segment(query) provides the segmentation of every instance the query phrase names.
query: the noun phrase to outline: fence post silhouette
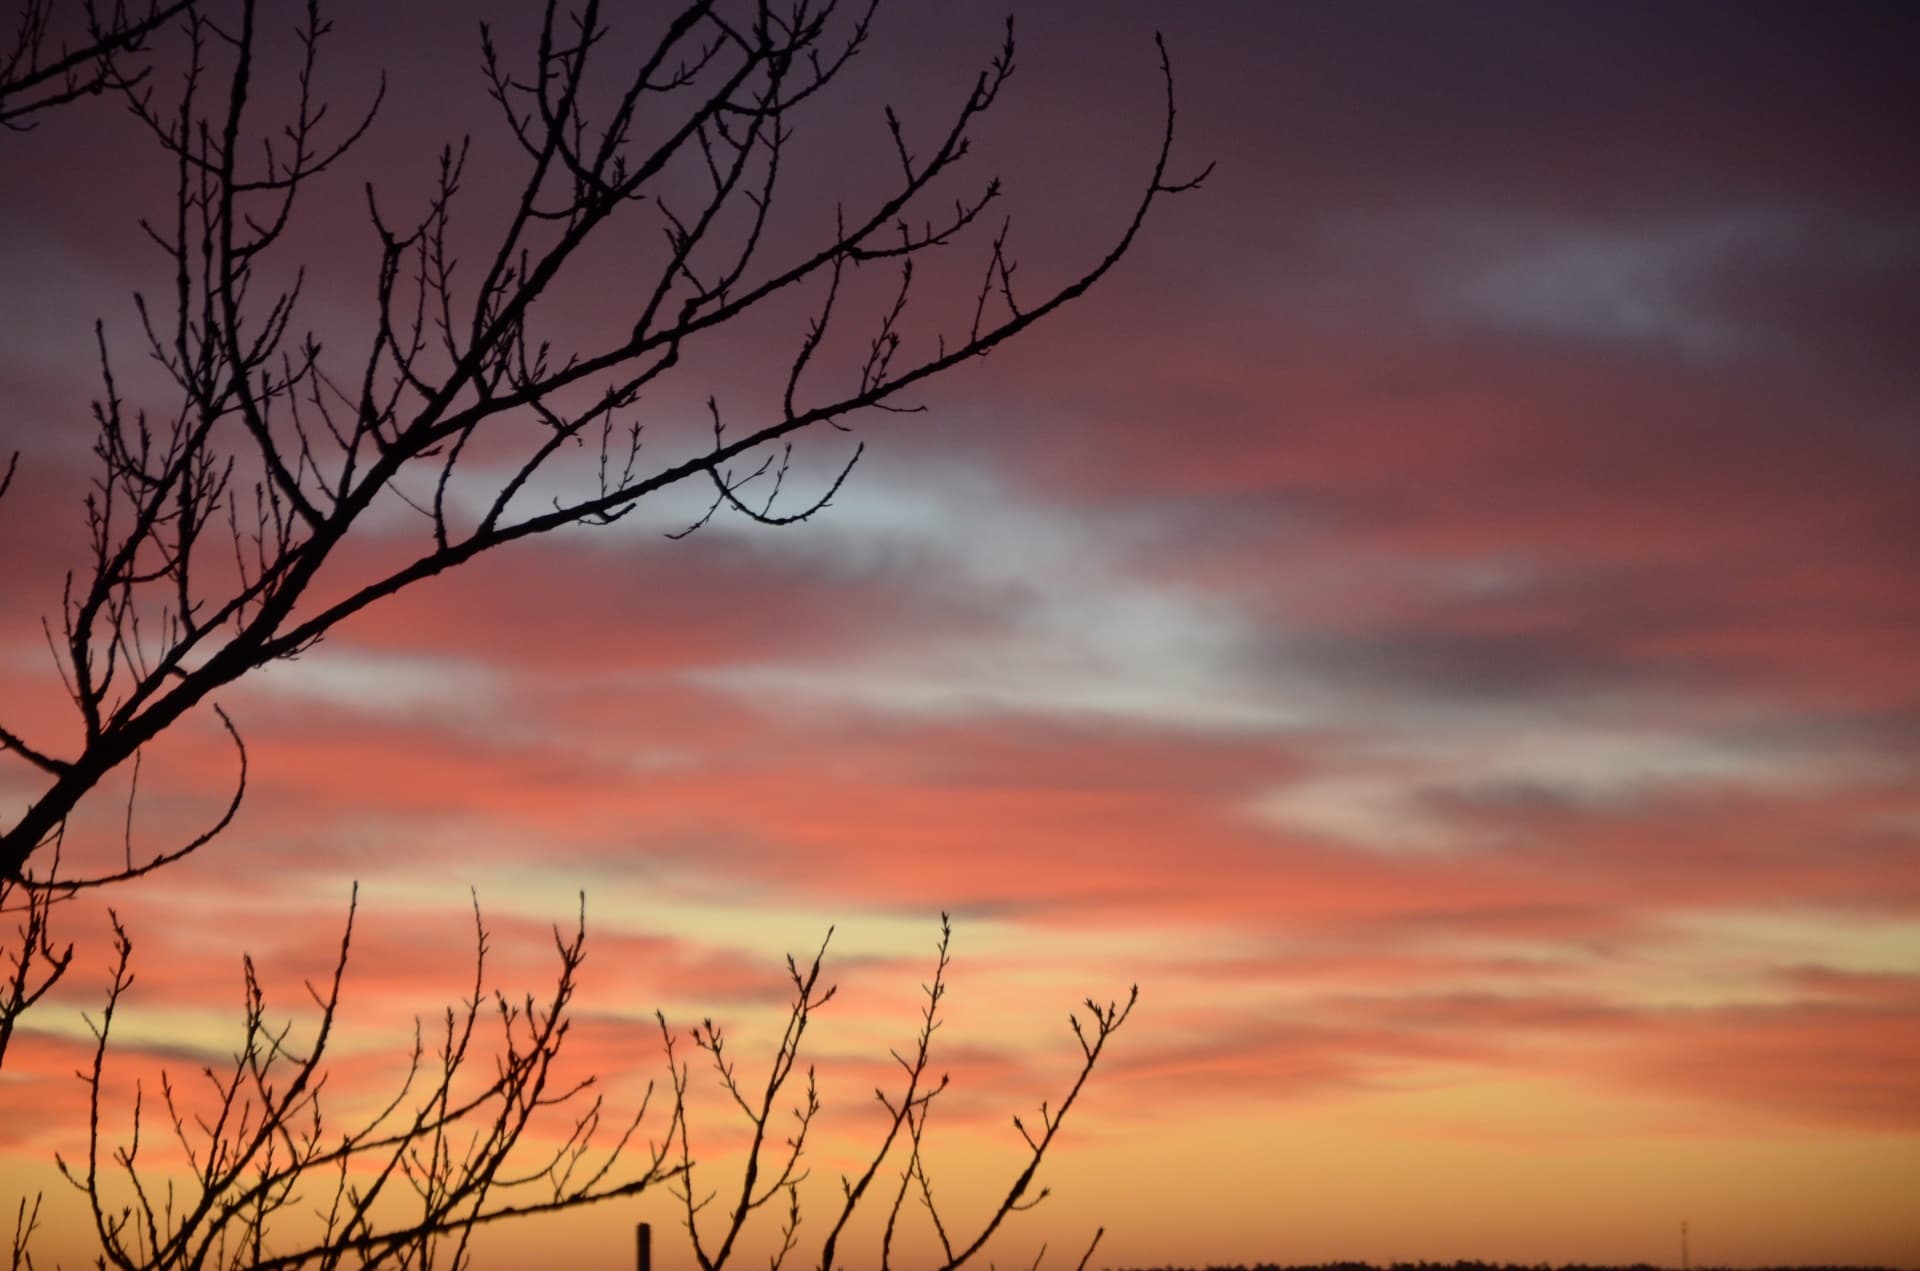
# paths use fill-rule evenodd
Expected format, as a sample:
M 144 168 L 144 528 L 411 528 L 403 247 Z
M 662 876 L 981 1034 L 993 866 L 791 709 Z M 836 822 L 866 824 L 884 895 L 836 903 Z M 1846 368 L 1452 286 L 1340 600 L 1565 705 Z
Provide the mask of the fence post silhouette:
M 651 1224 L 643 1221 L 637 1224 L 636 1235 L 637 1271 L 652 1271 L 651 1252 Z

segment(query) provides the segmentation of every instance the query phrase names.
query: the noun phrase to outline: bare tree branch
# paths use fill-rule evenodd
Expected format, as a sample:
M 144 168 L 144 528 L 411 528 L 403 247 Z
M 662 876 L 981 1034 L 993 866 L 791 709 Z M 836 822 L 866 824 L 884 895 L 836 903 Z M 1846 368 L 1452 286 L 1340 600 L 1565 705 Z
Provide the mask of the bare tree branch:
M 351 117 L 332 121 L 318 73 L 331 29 L 316 0 L 280 7 L 253 0 L 25 0 L 11 44 L 0 45 L 0 125 L 30 127 L 36 114 L 96 93 L 114 93 L 172 163 L 172 204 L 139 226 L 170 266 L 165 294 L 135 296 L 145 347 L 173 387 L 165 407 L 123 398 L 104 325 L 96 325 L 101 390 L 92 411 L 94 478 L 84 504 L 87 559 L 64 580 L 58 619 L 43 624 L 77 724 L 73 741 L 50 747 L 0 723 L 0 747 L 42 784 L 0 836 L 0 913 L 16 920 L 0 987 L 0 1064 L 20 1018 L 68 972 L 74 951 L 51 936 L 53 906 L 76 891 L 137 878 L 199 849 L 231 825 L 248 787 L 248 748 L 215 693 L 273 662 L 300 655 L 362 609 L 493 548 L 575 524 L 613 524 L 649 496 L 688 481 L 714 495 L 688 534 L 726 508 L 764 526 L 796 525 L 829 507 L 865 451 L 862 440 L 813 493 L 792 492 L 796 435 L 926 409 L 902 394 L 1016 337 L 1093 286 L 1129 251 L 1158 199 L 1200 184 L 1168 177 L 1175 116 L 1171 67 L 1160 45 L 1165 120 L 1150 172 L 1093 254 L 1048 286 L 1017 296 L 1010 218 L 986 237 L 999 179 L 968 173 L 972 132 L 1014 73 L 1013 26 L 939 127 L 920 137 L 884 108 L 872 161 L 891 183 L 815 225 L 790 213 L 797 130 L 867 41 L 880 0 L 698 0 L 674 14 L 649 50 L 625 51 L 594 0 L 569 13 L 547 0 L 533 47 L 516 60 L 479 29 L 486 88 L 523 163 L 510 211 L 482 236 L 479 273 L 461 271 L 454 221 L 470 144 L 443 146 L 424 208 L 396 220 L 365 190 L 374 237 L 373 316 L 357 348 L 330 352 L 299 324 L 306 267 L 285 267 L 283 240 L 310 192 L 373 127 L 385 84 Z M 475 981 L 428 1048 L 419 1029 L 397 1092 L 370 1118 L 329 1125 L 321 1101 L 354 929 L 352 904 L 328 977 L 307 987 L 316 1011 L 307 1042 L 272 1017 L 253 963 L 243 962 L 244 1037 L 229 1066 L 203 1068 L 191 1092 L 161 1072 L 155 1099 L 136 1086 L 126 1141 L 108 1142 L 105 1077 L 116 1010 L 133 986 L 132 941 L 116 914 L 111 982 L 93 1032 L 86 1159 L 59 1168 L 87 1197 L 104 1264 L 128 1268 L 466 1265 L 472 1232 L 494 1222 L 674 1186 L 700 1266 L 725 1265 L 757 1211 L 783 1212 L 775 1271 L 798 1249 L 806 1144 L 822 1107 L 811 1067 L 784 1120 L 809 1020 L 835 996 L 821 981 L 824 953 L 786 965 L 794 1000 L 763 1084 L 745 1081 L 711 1019 L 690 1034 L 752 1132 L 742 1176 L 704 1238 L 684 1104 L 689 1074 L 661 1017 L 672 1101 L 664 1135 L 624 1169 L 653 1089 L 630 1120 L 606 1127 L 593 1079 L 565 1085 L 555 1075 L 586 934 L 554 932 L 559 971 L 546 1001 L 486 991 L 487 932 L 475 903 Z M 847 1177 L 820 1250 L 823 1271 L 887 1162 L 897 1161 L 878 1261 L 888 1268 L 909 1193 L 928 1214 L 949 1268 L 964 1264 L 1019 1210 L 1067 1112 L 1131 1005 L 1089 1003 L 1079 1074 L 1036 1132 L 1014 1119 L 1029 1154 L 1002 1201 L 963 1234 L 940 1213 L 923 1149 L 932 1102 L 948 1085 L 929 1068 L 952 935 L 943 915 L 937 962 L 899 1088 L 875 1091 L 888 1126 L 858 1175 Z M 686 452 L 643 450 L 642 400 L 699 351 L 787 299 L 807 302 L 774 403 L 743 408 L 709 393 L 701 442 Z M 204 707 L 236 747 L 233 789 L 206 830 L 156 846 L 135 832 L 143 748 Z M 597 244 L 638 229 L 657 236 L 658 252 L 623 288 L 629 305 L 600 344 L 558 351 L 543 335 L 565 284 L 591 268 Z M 122 766 L 131 765 L 119 862 L 62 873 L 70 815 Z M 347 546 L 388 498 L 418 511 L 424 531 L 404 565 L 354 576 Z M 981 287 L 956 303 L 915 290 L 916 263 L 936 252 L 978 251 Z M 190 1168 L 178 1188 L 142 1151 L 143 1138 L 168 1137 Z M 21 1199 L 11 1265 L 27 1268 L 41 1209 Z M 162 31 L 181 61 L 161 84 L 144 59 Z M 280 119 L 263 119 L 257 85 L 289 84 Z M 318 1237 L 288 1222 L 320 1196 Z M 566 460 L 581 450 L 597 459 L 585 480 Z M 21 466 L 13 452 L 0 475 L 3 499 Z
M 139 83 L 150 68 L 129 71 L 125 61 L 144 52 L 147 38 L 193 7 L 196 0 L 150 0 L 143 6 L 130 6 L 123 0 L 104 8 L 99 0 L 86 0 L 67 5 L 65 25 L 81 24 L 78 30 L 61 33 L 55 29 L 63 25 L 58 0 L 22 0 L 11 43 L 0 50 L 0 126 L 20 130 L 33 126 L 30 116 L 94 94 Z
M 112 84 L 175 165 L 174 214 L 142 225 L 174 268 L 167 302 L 139 297 L 148 349 L 178 390 L 178 407 L 158 420 L 122 400 L 101 335 L 102 396 L 95 406 L 97 479 L 87 506 L 91 562 L 67 584 L 56 650 L 81 728 L 78 744 L 65 752 L 0 726 L 0 750 L 38 771 L 40 790 L 0 836 L 0 878 L 65 890 L 133 877 L 196 848 L 205 836 L 102 870 L 51 880 L 31 864 L 101 781 L 230 683 L 309 648 L 362 609 L 497 547 L 572 525 L 616 522 L 644 498 L 690 480 L 711 487 L 714 501 L 688 532 L 725 507 L 771 527 L 802 522 L 830 505 L 864 450 L 857 444 L 825 487 L 790 504 L 794 435 L 902 410 L 901 394 L 1016 337 L 1083 294 L 1127 253 L 1157 200 L 1198 184 L 1168 177 L 1175 115 L 1169 61 L 1159 49 L 1166 102 L 1161 140 L 1136 200 L 1119 214 L 1106 249 L 1050 289 L 1016 301 L 1007 222 L 982 246 L 986 280 L 964 313 L 920 317 L 915 259 L 962 248 L 1001 185 L 985 176 L 949 205 L 944 190 L 963 179 L 974 125 L 998 100 L 1013 71 L 1013 28 L 932 137 L 913 146 L 896 114 L 885 112 L 875 164 L 894 184 L 821 229 L 790 218 L 775 237 L 793 134 L 866 41 L 878 0 L 844 14 L 834 0 L 709 0 L 684 6 L 643 56 L 621 56 L 596 0 L 569 16 L 547 3 L 533 51 L 517 68 L 482 27 L 481 59 L 489 91 L 526 166 L 478 276 L 462 281 L 450 230 L 468 149 L 443 149 L 435 191 L 416 221 L 396 225 L 367 191 L 379 250 L 374 321 L 362 352 L 339 360 L 295 328 L 302 276 L 276 292 L 262 274 L 306 192 L 369 128 L 380 98 L 336 128 L 320 100 L 317 69 L 330 28 L 312 0 L 299 9 L 291 35 L 292 102 L 278 128 L 257 121 L 251 86 L 283 55 L 266 30 L 284 11 L 238 0 L 233 20 L 216 23 L 202 2 L 179 12 L 187 58 L 171 99 L 143 79 Z M 736 422 L 714 394 L 706 445 L 656 459 L 642 447 L 641 397 L 751 312 L 802 291 L 820 298 L 794 343 L 777 409 Z M 557 282 L 584 269 L 589 244 L 651 222 L 663 241 L 614 339 L 561 354 L 539 336 Z M 355 577 L 341 560 L 368 511 L 388 496 L 416 508 L 428 524 L 416 555 L 394 569 Z M 880 315 L 865 333 L 831 326 L 866 265 L 895 269 Z M 668 176 L 690 170 L 707 174 L 697 206 L 674 207 Z M 591 446 L 599 460 L 583 485 L 562 457 Z M 331 581 L 320 604 L 312 586 L 324 568 Z
M 292 1023 L 274 1024 L 253 962 L 243 960 L 244 1018 L 241 1044 L 224 1068 L 203 1067 L 198 1095 L 159 1073 L 161 1128 L 187 1163 L 185 1181 L 165 1181 L 165 1166 L 140 1156 L 154 1132 L 144 1083 L 136 1083 L 123 1140 L 108 1142 L 107 1069 L 116 1015 L 133 984 L 131 936 L 114 916 L 115 957 L 90 1065 L 78 1075 L 89 1091 L 89 1126 L 85 1162 L 59 1160 L 60 1171 L 87 1199 L 106 1262 L 125 1271 L 207 1268 L 285 1271 L 311 1266 L 465 1266 L 472 1232 L 493 1223 L 634 1196 L 663 1182 L 679 1200 L 696 1262 L 706 1271 L 726 1265 L 753 1215 L 776 1200 L 784 1202 L 775 1270 L 798 1248 L 806 1145 L 822 1107 L 810 1067 L 787 1129 L 775 1129 L 776 1111 L 797 1073 L 808 1024 L 836 993 L 822 982 L 825 942 L 805 967 L 788 958 L 789 1015 L 762 1082 L 747 1083 L 711 1018 L 690 1031 L 729 1101 L 753 1131 L 714 1240 L 699 1218 L 717 1193 L 700 1193 L 686 1102 L 689 1076 L 664 1017 L 658 1017 L 668 1073 L 665 1128 L 630 1167 L 627 1154 L 653 1102 L 654 1084 L 606 1148 L 595 1148 L 604 1110 L 592 1078 L 561 1084 L 555 1071 L 584 954 L 584 922 L 553 936 L 560 969 L 549 998 L 513 1000 L 484 988 L 488 937 L 476 903 L 472 994 L 442 1015 L 438 1044 L 429 1056 L 419 1028 L 396 1092 L 374 1114 L 343 1127 L 322 1101 L 352 941 L 357 888 L 329 975 L 306 987 L 317 1013 L 303 1047 Z M 928 1076 L 952 932 L 944 916 L 937 960 L 913 1049 L 893 1056 L 906 1075 L 903 1089 L 875 1092 L 891 1119 L 858 1179 L 842 1179 L 842 1203 L 820 1246 L 818 1267 L 832 1269 L 849 1220 L 903 1135 L 911 1142 L 876 1260 L 889 1268 L 903 1195 L 916 1183 L 951 1269 L 967 1263 L 1012 1212 L 1033 1207 L 1022 1198 L 1108 1038 L 1132 1008 L 1093 1007 L 1094 1030 L 1081 1033 L 1082 1066 L 1056 1113 L 1041 1109 L 1045 1132 L 1004 1200 L 979 1221 L 976 1236 L 957 1249 L 934 1201 L 922 1151 L 927 1110 L 949 1082 Z M 489 1061 L 475 1044 L 489 1016 L 498 1035 Z M 23 1208 L 18 1248 L 35 1225 Z
M 888 1118 L 859 1175 L 841 1177 L 840 1201 L 820 1245 L 817 1266 L 823 1271 L 842 1265 L 841 1240 L 876 1179 L 903 1138 L 909 1147 L 888 1207 L 879 1249 L 868 1264 L 890 1269 L 905 1198 L 915 1187 L 944 1254 L 940 1271 L 961 1267 L 981 1251 L 1011 1214 L 1034 1207 L 1047 1193 L 1027 1194 L 1039 1169 L 1111 1036 L 1127 1019 L 1138 996 L 1136 986 L 1123 1006 L 1088 1002 L 1090 1027 L 1069 1016 L 1082 1053 L 1082 1066 L 1055 1111 L 1041 1104 L 1042 1135 L 1031 1136 L 1017 1116 L 1014 1123 L 1027 1140 L 1028 1158 L 999 1203 L 979 1219 L 972 1236 L 957 1241 L 934 1196 L 923 1153 L 927 1117 L 934 1102 L 950 1085 L 947 1075 L 932 1076 L 931 1053 L 950 962 L 951 925 L 943 913 L 933 976 L 923 989 L 926 999 L 912 1048 L 891 1053 L 905 1078 L 901 1088 L 873 1092 Z M 793 995 L 787 1023 L 762 1084 L 744 1086 L 721 1033 L 709 1019 L 691 1033 L 694 1045 L 708 1056 L 719 1083 L 752 1130 L 735 1199 L 720 1218 L 718 1243 L 702 1233 L 700 1217 L 718 1194 L 699 1191 L 688 1116 L 679 1120 L 680 1169 L 669 1185 L 679 1199 L 696 1262 L 705 1271 L 720 1271 L 735 1250 L 737 1239 L 754 1213 L 783 1193 L 789 1202 L 773 1264 L 777 1269 L 797 1247 L 801 1215 L 798 1185 L 806 1176 L 799 1168 L 808 1134 L 820 1110 L 812 1068 L 808 1069 L 804 1092 L 791 1111 L 794 1129 L 776 1145 L 769 1135 L 769 1120 L 798 1064 L 802 1040 L 814 1012 L 832 999 L 835 989 L 819 987 L 825 944 L 804 970 L 789 957 L 788 973 Z M 684 1106 L 689 1071 L 674 1058 L 674 1038 L 661 1021 L 677 1106 Z
M 567 1014 L 584 957 L 584 919 L 571 935 L 553 933 L 560 970 L 548 999 L 514 999 L 484 990 L 487 937 L 477 906 L 474 993 L 443 1016 L 439 1043 L 430 1057 L 419 1031 L 397 1092 L 376 1114 L 343 1128 L 325 1114 L 326 1056 L 341 1002 L 357 902 L 357 887 L 329 977 L 307 989 L 319 1013 L 304 1049 L 292 1041 L 293 1025 L 271 1023 L 266 996 L 250 958 L 243 963 L 245 1013 L 242 1043 L 225 1069 L 203 1068 L 199 1103 L 163 1070 L 158 1081 L 166 1132 L 181 1147 L 190 1171 L 185 1190 L 150 1185 L 139 1155 L 148 1132 L 142 1086 L 136 1086 L 127 1140 L 109 1148 L 103 1134 L 105 1076 L 115 1014 L 132 983 L 132 940 L 115 917 L 116 958 L 90 1067 L 80 1075 L 89 1093 L 89 1134 L 85 1165 L 58 1162 L 66 1179 L 86 1195 L 106 1261 L 127 1271 L 214 1267 L 260 1271 L 336 1265 L 343 1256 L 364 1267 L 431 1265 L 438 1252 L 462 1267 L 471 1231 L 491 1223 L 636 1195 L 678 1172 L 667 1157 L 678 1104 L 669 1113 L 668 1135 L 632 1169 L 622 1163 L 651 1101 L 652 1087 L 606 1148 L 596 1146 L 605 1110 L 592 1078 L 558 1085 L 554 1068 L 567 1034 Z M 498 1031 L 492 1060 L 482 1060 L 473 1046 L 487 1016 Z M 538 1144 L 557 1116 L 563 1128 L 557 1146 Z
M 0 1063 L 2 1067 L 19 1018 L 53 987 L 69 969 L 74 952 L 72 944 L 58 945 L 51 933 L 52 907 L 57 898 L 48 890 L 24 888 L 0 878 L 0 920 L 12 920 L 12 943 L 6 950 L 4 967 L 0 967 Z

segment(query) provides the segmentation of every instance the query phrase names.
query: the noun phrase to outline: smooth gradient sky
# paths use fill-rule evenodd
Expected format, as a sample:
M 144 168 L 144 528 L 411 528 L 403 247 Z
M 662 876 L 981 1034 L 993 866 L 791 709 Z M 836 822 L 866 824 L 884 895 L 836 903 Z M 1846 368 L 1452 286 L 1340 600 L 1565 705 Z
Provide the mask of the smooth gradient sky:
M 402 1060 L 410 1019 L 463 993 L 471 885 L 493 925 L 501 987 L 540 988 L 547 934 L 586 891 L 590 940 L 578 1048 L 626 1096 L 658 1069 L 651 1011 L 736 1022 L 744 1047 L 773 1020 L 785 953 L 811 951 L 829 923 L 843 994 L 816 1025 L 832 1123 L 815 1169 L 826 1188 L 852 1155 L 889 1047 L 909 1041 L 941 909 L 956 920 L 946 1148 L 955 1206 L 1019 1155 L 1008 1116 L 1057 1097 L 1077 1055 L 1063 1015 L 1080 997 L 1143 994 L 1050 1167 L 1055 1195 L 995 1246 L 1002 1264 L 1080 1245 L 1103 1222 L 1102 1263 L 1428 1258 L 1677 1262 L 1683 1220 L 1696 1263 L 1920 1262 L 1920 242 L 1920 9 L 1890 5 L 1192 5 L 1050 0 L 1019 11 L 1019 71 L 969 163 L 1007 178 L 1021 276 L 1037 288 L 1102 251 L 1152 160 L 1159 88 L 1151 33 L 1164 28 L 1181 98 L 1175 175 L 1217 159 L 1205 189 L 1164 204 L 1114 276 L 1035 333 L 927 389 L 927 413 L 863 420 L 866 458 L 823 516 L 780 531 L 725 518 L 673 543 L 699 496 L 665 498 L 613 528 L 516 545 L 365 613 L 309 654 L 221 695 L 254 760 L 240 820 L 198 858 L 111 895 L 138 947 L 124 1074 L 224 1053 L 239 1019 L 239 954 L 249 949 L 290 1012 L 336 940 L 352 879 L 362 888 L 349 1085 Z M 39 629 L 80 553 L 96 316 L 140 391 L 134 292 L 167 279 L 136 220 L 167 211 L 168 177 L 123 113 L 101 99 L 0 143 L 0 428 L 23 473 L 0 508 L 0 697 L 6 721 L 57 746 L 73 729 Z M 330 73 L 343 112 L 390 70 L 380 122 L 295 232 L 311 276 L 304 321 L 354 348 L 377 259 L 359 182 L 417 200 L 439 143 L 473 130 L 472 225 L 483 231 L 511 164 L 484 98 L 467 7 L 340 5 Z M 997 46 L 997 8 L 894 5 L 843 92 L 800 126 L 815 163 L 793 179 L 796 225 L 891 159 L 879 106 L 928 131 Z M 85 1146 L 76 1064 L 108 962 L 92 901 L 68 913 L 82 953 L 0 1074 L 0 1190 L 49 1188 L 57 1228 L 74 1220 L 50 1158 Z M 743 329 L 645 407 L 696 445 L 705 395 L 742 399 L 786 367 L 796 328 Z M 228 757 L 208 720 L 183 728 L 142 776 L 143 834 L 205 819 L 224 800 Z M 675 1222 L 665 1198 L 511 1235 L 491 1255 L 566 1240 L 570 1265 L 626 1266 L 632 1221 Z M 554 338 L 619 321 L 630 299 L 613 272 L 561 293 Z M 855 440 L 832 433 L 801 445 L 800 484 L 830 472 Z M 398 514 L 369 526 L 368 561 L 424 533 Z M 116 852 L 124 786 L 104 792 L 89 824 Z M 0 758 L 0 806 L 20 807 L 34 772 Z M 933 288 L 922 338 L 969 304 Z

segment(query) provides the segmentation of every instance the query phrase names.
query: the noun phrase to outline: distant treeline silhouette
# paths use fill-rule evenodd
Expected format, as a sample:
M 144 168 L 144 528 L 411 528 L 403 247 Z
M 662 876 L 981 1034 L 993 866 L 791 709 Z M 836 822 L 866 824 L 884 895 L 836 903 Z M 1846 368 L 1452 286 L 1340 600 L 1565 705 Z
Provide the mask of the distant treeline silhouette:
M 1649 1263 L 1619 1265 L 1576 1263 L 1555 1265 L 1542 1262 L 1534 1264 L 1492 1263 L 1474 1260 L 1424 1261 L 1396 1262 L 1379 1266 L 1370 1263 L 1346 1261 L 1315 1264 L 1284 1264 L 1265 1262 L 1254 1264 L 1208 1264 L 1203 1267 L 1156 1266 L 1149 1268 L 1131 1268 L 1124 1271 L 1672 1271 Z M 1840 1264 L 1801 1264 L 1793 1266 L 1745 1267 L 1739 1271 L 1894 1271 L 1894 1268 Z M 1725 1265 L 1701 1265 L 1693 1271 L 1734 1271 Z

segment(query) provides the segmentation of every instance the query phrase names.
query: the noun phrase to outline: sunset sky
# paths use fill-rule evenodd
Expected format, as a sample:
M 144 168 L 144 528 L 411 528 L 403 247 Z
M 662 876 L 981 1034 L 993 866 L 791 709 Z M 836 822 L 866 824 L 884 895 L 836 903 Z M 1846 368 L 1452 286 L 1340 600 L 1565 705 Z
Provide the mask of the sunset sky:
M 552 943 L 585 892 L 589 947 L 575 1050 L 628 1103 L 660 1068 L 654 1015 L 731 1024 L 755 1073 L 784 990 L 783 958 L 819 947 L 842 991 L 810 1031 L 828 1102 L 812 1194 L 823 1209 L 874 1123 L 871 1088 L 911 1037 L 943 910 L 954 917 L 950 1015 L 935 1044 L 956 1085 L 929 1134 L 961 1220 L 1021 1159 L 1010 1117 L 1058 1099 L 1078 1059 L 1067 1010 L 1141 992 L 1042 1178 L 1055 1193 L 989 1250 L 1000 1265 L 1068 1265 L 1103 1223 L 1098 1265 L 1474 1258 L 1678 1264 L 1685 1221 L 1695 1264 L 1920 1263 L 1920 364 L 1920 6 L 1826 4 L 1389 5 L 1041 0 L 1018 7 L 1018 72 L 976 138 L 967 177 L 1003 176 L 1021 280 L 1038 290 L 1091 264 L 1123 226 L 1159 143 L 1158 28 L 1172 57 L 1179 108 L 1173 177 L 1219 164 L 1202 188 L 1155 206 L 1136 249 L 1083 300 L 849 434 L 804 435 L 790 481 L 802 499 L 864 442 L 862 461 L 822 515 L 779 530 L 724 515 L 679 541 L 707 491 L 670 492 L 619 523 L 510 546 L 367 610 L 312 651 L 217 696 L 247 740 L 248 794 L 233 828 L 189 861 L 66 907 L 75 969 L 29 1016 L 0 1080 L 0 1199 L 47 1189 L 46 1263 L 92 1257 L 52 1155 L 85 1151 L 84 1026 L 108 980 L 105 905 L 120 911 L 137 949 L 118 1073 L 190 1072 L 238 1037 L 243 951 L 289 1016 L 329 966 L 354 881 L 361 896 L 341 1088 L 376 1089 L 403 1064 L 412 1025 L 469 989 L 473 889 L 495 938 L 489 979 L 514 995 L 544 990 Z M 0 456 L 20 450 L 20 476 L 0 506 L 0 722 L 62 751 L 79 735 L 41 631 L 83 555 L 99 318 L 127 393 L 161 412 L 131 295 L 168 286 L 139 218 L 170 216 L 171 175 L 124 110 L 100 97 L 0 137 Z M 485 96 L 469 5 L 341 3 L 320 78 L 343 116 L 390 85 L 368 139 L 315 189 L 280 264 L 309 266 L 298 325 L 358 358 L 378 255 L 361 187 L 415 208 L 441 143 L 474 133 L 465 227 L 483 240 L 517 161 Z M 793 232 L 894 161 L 881 106 L 928 142 L 999 44 L 1000 7 L 898 2 L 832 98 L 800 116 Z M 638 408 L 668 456 L 703 445 L 708 394 L 740 408 L 786 374 L 800 320 L 729 330 Z M 135 831 L 158 843 L 219 814 L 232 755 L 211 717 L 189 719 L 145 761 Z M 564 1248 L 567 1266 L 628 1267 L 633 1222 L 655 1223 L 666 1268 L 690 1266 L 664 1194 L 504 1234 L 482 1267 Z M 547 330 L 560 347 L 632 318 L 631 286 L 611 270 L 558 291 Z M 987 239 L 962 243 L 908 318 L 916 340 L 964 326 Z M 74 824 L 75 852 L 118 853 L 127 792 L 116 778 Z M 399 557 L 426 533 L 402 508 L 374 518 L 340 569 Z M 42 774 L 0 755 L 0 817 L 18 816 Z M 716 1159 L 734 1130 L 711 1105 Z

